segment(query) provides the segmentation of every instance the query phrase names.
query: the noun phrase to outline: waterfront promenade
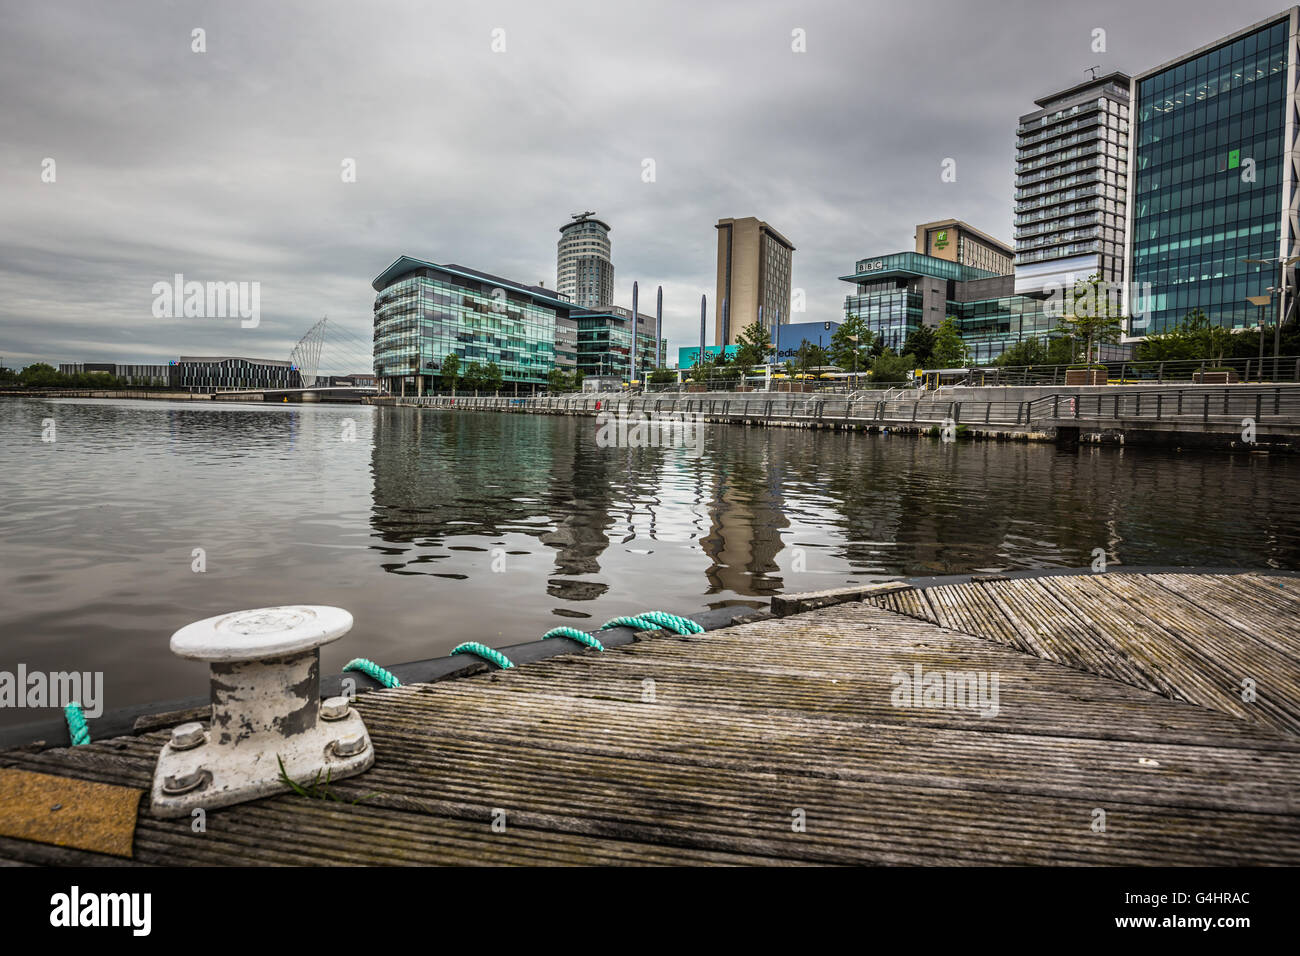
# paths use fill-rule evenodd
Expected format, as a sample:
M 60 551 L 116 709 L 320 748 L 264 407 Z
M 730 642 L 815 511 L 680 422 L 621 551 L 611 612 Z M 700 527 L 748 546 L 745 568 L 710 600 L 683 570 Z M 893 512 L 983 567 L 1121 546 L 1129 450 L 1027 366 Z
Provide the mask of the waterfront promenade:
M 510 649 L 521 664 L 506 671 L 466 658 L 393 668 L 405 686 L 365 691 L 356 702 L 374 741 L 378 760 L 369 772 L 331 786 L 321 800 L 292 793 L 208 813 L 204 831 L 152 815 L 145 795 L 137 813 L 104 825 L 114 833 L 63 831 L 63 845 L 15 838 L 13 821 L 50 812 L 20 798 L 33 773 L 108 784 L 124 806 L 147 787 L 169 726 L 192 714 L 138 722 L 139 732 L 73 747 L 0 751 L 0 819 L 12 822 L 0 845 L 0 860 L 19 863 L 268 864 L 1300 864 L 1300 579 L 1285 573 L 1116 572 L 1022 575 L 878 584 L 819 595 L 782 597 L 748 621 L 690 636 L 606 631 L 604 653 L 562 639 Z M 912 687 L 952 673 L 997 677 L 971 705 L 923 700 Z M 115 838 L 122 856 L 76 849 L 81 842 Z M 1241 697 L 1246 677 L 1258 688 L 1253 703 Z
M 948 424 L 965 436 L 1001 440 L 1044 441 L 1081 441 L 1191 445 L 1239 449 L 1252 444 L 1258 450 L 1291 451 L 1300 435 L 1300 385 L 1160 386 L 1145 385 L 1060 388 L 1005 386 L 923 392 L 903 388 L 847 393 L 792 393 L 778 392 L 650 393 L 642 395 L 584 395 L 529 398 L 436 396 L 374 399 L 375 403 L 459 411 L 485 411 L 592 416 L 603 412 L 614 417 L 645 416 L 659 418 L 688 415 L 710 423 L 844 429 L 888 430 L 903 433 L 926 432 Z M 1253 442 L 1243 439 L 1247 421 L 1253 424 Z

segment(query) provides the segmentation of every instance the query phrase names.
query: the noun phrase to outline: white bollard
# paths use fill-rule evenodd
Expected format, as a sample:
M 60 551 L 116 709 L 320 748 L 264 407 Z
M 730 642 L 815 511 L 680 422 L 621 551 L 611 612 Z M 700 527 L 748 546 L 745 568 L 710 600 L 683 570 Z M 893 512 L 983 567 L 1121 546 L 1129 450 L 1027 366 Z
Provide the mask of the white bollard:
M 160 753 L 152 788 L 152 811 L 163 818 L 189 815 L 193 809 L 221 807 L 289 790 L 283 775 L 302 786 L 339 780 L 362 772 L 374 764 L 374 750 L 359 714 L 345 697 L 320 702 L 319 646 L 339 639 L 351 629 L 354 620 L 347 610 L 325 606 L 285 606 L 233 612 L 189 624 L 171 636 L 171 651 L 182 657 L 210 663 L 211 727 L 205 732 L 198 722 L 178 726 Z

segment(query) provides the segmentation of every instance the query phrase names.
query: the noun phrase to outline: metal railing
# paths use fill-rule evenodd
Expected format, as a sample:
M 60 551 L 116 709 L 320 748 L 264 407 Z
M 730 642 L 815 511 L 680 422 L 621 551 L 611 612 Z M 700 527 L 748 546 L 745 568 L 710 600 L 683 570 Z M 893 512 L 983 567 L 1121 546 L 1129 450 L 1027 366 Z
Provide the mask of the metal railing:
M 1244 420 L 1300 427 L 1300 388 L 1273 386 L 1192 386 L 1188 387 L 1134 388 L 1089 394 L 1057 393 L 1032 399 L 968 401 L 953 397 L 936 398 L 927 393 L 902 396 L 884 390 L 877 396 L 841 396 L 789 393 L 757 393 L 698 395 L 650 395 L 634 397 L 570 396 L 519 398 L 430 396 L 400 400 L 401 404 L 471 411 L 502 411 L 589 415 L 605 412 L 618 417 L 645 415 L 657 418 L 682 415 L 701 416 L 709 420 L 834 425 L 932 425 L 950 422 L 956 425 L 1010 427 L 1024 430 L 1065 426 L 1075 423 L 1121 426 L 1137 421 L 1156 421 L 1177 424 L 1221 425 L 1237 431 Z
M 1213 383 L 1216 373 L 1210 370 L 1231 369 L 1229 381 L 1267 383 L 1300 383 L 1300 356 L 1265 357 L 1262 361 L 1258 357 L 1217 360 L 1211 358 L 1188 360 L 1135 362 L 1131 360 L 1094 362 L 1093 366 L 1105 366 L 1108 384 L 1147 385 L 1161 385 L 1181 382 L 1195 384 L 1207 378 Z M 1067 370 L 1080 367 L 1080 362 L 1069 365 L 1010 366 L 984 366 L 972 368 L 969 384 L 982 385 L 1065 385 Z

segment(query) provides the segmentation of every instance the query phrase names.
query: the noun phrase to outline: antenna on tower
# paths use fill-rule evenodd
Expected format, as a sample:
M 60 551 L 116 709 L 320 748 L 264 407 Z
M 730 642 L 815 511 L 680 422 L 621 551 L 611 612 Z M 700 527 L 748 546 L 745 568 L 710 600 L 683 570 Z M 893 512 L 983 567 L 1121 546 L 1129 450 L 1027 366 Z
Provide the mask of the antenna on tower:
M 577 214 L 571 214 L 570 218 L 576 221 L 582 221 L 590 217 L 595 215 L 595 211 L 587 211 Z
M 1095 65 L 1084 69 L 1091 74 L 1090 79 L 1095 80 L 1097 79 L 1097 72 L 1101 69 L 1101 65 Z

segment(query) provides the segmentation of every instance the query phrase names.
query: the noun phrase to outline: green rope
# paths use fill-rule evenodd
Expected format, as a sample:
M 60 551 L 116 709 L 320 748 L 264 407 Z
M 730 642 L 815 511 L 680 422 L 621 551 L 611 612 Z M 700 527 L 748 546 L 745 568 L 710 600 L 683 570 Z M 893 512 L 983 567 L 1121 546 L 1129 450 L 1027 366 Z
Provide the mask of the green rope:
M 695 621 L 663 611 L 644 611 L 639 613 L 638 617 L 656 623 L 662 627 L 680 635 L 703 633 L 705 629 Z
M 631 627 L 637 630 L 669 630 L 680 635 L 698 633 L 702 633 L 705 629 L 694 621 L 662 611 L 644 611 L 635 616 L 624 616 L 613 618 L 602 625 L 601 630 L 619 626 Z
M 542 640 L 560 636 L 567 637 L 600 651 L 604 651 L 604 646 L 598 639 L 587 633 L 568 626 L 560 626 L 550 630 L 542 635 Z
M 90 735 L 81 705 L 75 701 L 69 703 L 64 709 L 66 721 L 68 726 L 70 742 L 73 746 L 88 745 L 90 741 Z
M 602 630 L 620 626 L 628 627 L 638 631 L 655 630 L 659 629 L 658 625 L 653 622 L 640 617 L 628 616 L 621 616 L 609 620 L 602 624 L 600 629 Z
M 459 645 L 451 651 L 452 655 L 467 653 L 476 655 L 495 664 L 502 669 L 511 668 L 515 666 L 505 655 L 478 642 L 466 642 Z
M 400 681 L 391 673 L 368 659 L 357 658 L 350 661 L 343 667 L 342 671 L 357 671 L 365 674 L 380 683 L 386 688 L 393 688 L 401 686 Z

